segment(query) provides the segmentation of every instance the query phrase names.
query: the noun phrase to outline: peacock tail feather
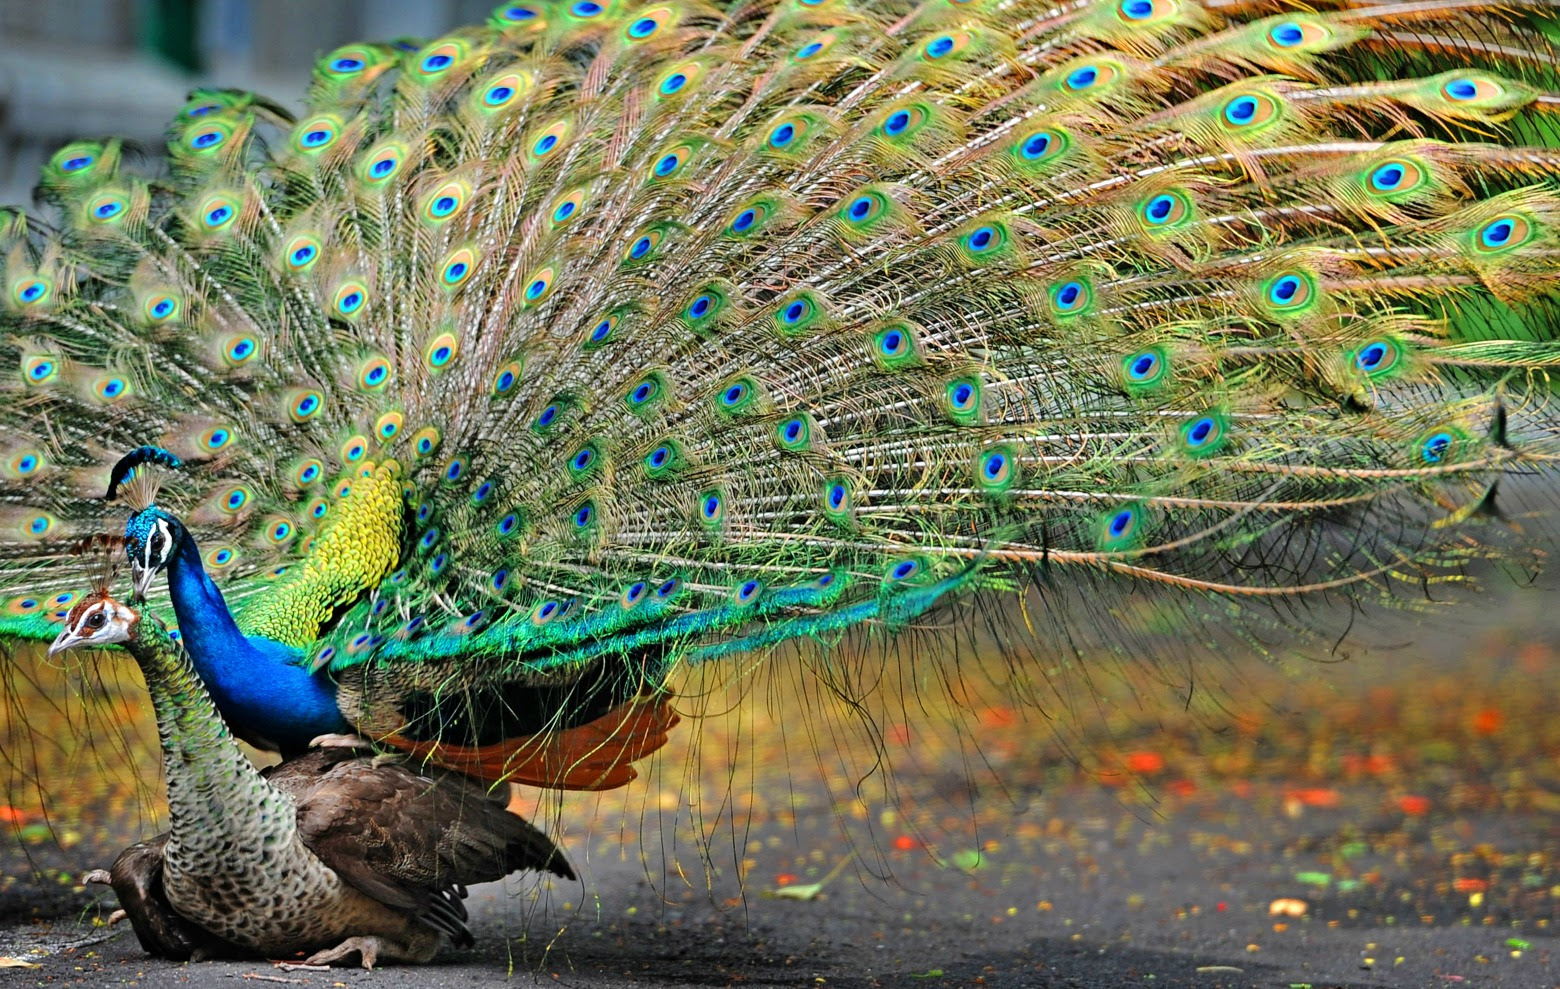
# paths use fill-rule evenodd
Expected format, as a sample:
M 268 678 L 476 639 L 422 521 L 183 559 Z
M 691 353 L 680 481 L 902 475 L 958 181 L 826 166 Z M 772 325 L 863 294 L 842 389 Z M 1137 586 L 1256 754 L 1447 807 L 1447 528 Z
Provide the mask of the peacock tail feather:
M 102 500 L 110 463 L 146 443 L 180 459 L 158 501 L 185 521 L 244 630 L 293 646 L 313 668 L 398 672 L 434 662 L 452 684 L 517 677 L 559 682 L 609 665 L 657 683 L 673 669 L 866 630 L 892 635 L 955 596 L 1007 601 L 1038 585 L 1113 601 L 1148 591 L 1163 598 L 1163 624 L 1307 622 L 1291 603 L 1307 595 L 1399 604 L 1487 559 L 1514 559 L 1523 540 L 1498 521 L 1500 479 L 1553 467 L 1560 443 L 1551 397 L 1560 261 L 1560 94 L 1552 6 L 1541 2 L 1288 3 L 1283 0 L 886 0 L 753 0 L 735 3 L 508 3 L 479 26 L 422 45 L 351 44 L 319 59 L 301 116 L 247 93 L 197 92 L 170 126 L 166 170 L 138 172 L 113 140 L 66 146 L 45 167 L 35 212 L 0 213 L 0 363 L 13 369 L 0 386 L 0 634 L 46 639 L 89 579 L 63 550 L 86 533 L 123 525 L 124 507 Z M 1102 605 L 1029 623 L 1035 654 L 1070 656 L 1084 631 L 1129 654 L 1143 630 Z

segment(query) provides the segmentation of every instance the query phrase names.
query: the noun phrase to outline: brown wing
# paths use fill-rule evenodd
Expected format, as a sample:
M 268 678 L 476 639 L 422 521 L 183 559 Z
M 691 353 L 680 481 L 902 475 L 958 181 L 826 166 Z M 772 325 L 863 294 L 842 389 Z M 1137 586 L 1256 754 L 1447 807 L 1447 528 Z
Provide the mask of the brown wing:
M 315 750 L 275 768 L 268 776 L 271 783 L 295 797 L 300 837 L 308 847 L 347 882 L 382 903 L 412 912 L 459 943 L 469 942 L 462 899 L 465 885 L 495 880 L 519 869 L 543 870 L 572 880 L 574 873 L 560 849 L 541 831 L 506 809 L 505 801 L 465 776 L 440 770 L 421 775 L 400 762 L 379 762 L 353 749 Z

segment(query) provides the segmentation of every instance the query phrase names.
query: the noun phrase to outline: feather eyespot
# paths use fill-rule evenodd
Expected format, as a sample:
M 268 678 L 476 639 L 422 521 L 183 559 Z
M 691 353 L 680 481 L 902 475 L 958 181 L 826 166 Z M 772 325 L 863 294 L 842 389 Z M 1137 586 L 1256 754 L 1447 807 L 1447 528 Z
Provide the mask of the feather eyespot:
M 335 314 L 344 319 L 353 319 L 360 315 L 366 306 L 368 298 L 366 285 L 356 282 L 348 282 L 337 288 L 332 301 L 332 308 Z
M 201 448 L 208 452 L 217 452 L 231 445 L 235 439 L 233 431 L 229 428 L 224 426 L 216 426 L 205 430 L 201 435 L 199 441 Z
M 1369 342 L 1354 351 L 1353 360 L 1356 368 L 1371 378 L 1390 372 L 1397 364 L 1400 354 L 1399 348 L 1393 341 L 1384 339 Z
M 516 361 L 506 364 L 497 371 L 494 377 L 492 388 L 494 396 L 500 396 L 508 394 L 519 381 L 522 369 L 521 363 Z
M 103 224 L 122 219 L 129 207 L 129 202 L 124 196 L 118 193 L 105 193 L 95 198 L 88 203 L 87 210 L 87 216 L 92 223 Z
M 1166 375 L 1168 364 L 1163 354 L 1154 348 L 1126 357 L 1123 362 L 1123 368 L 1128 384 L 1136 388 L 1147 388 L 1161 383 Z
M 444 368 L 454 359 L 458 351 L 458 340 L 452 333 L 444 333 L 435 337 L 427 346 L 424 353 L 426 363 L 429 368 L 436 371 Z
M 551 266 L 533 273 L 527 281 L 523 294 L 525 305 L 535 305 L 545 300 L 550 293 L 555 279 L 555 271 Z
M 94 382 L 93 387 L 94 394 L 101 400 L 108 402 L 117 401 L 129 394 L 129 386 L 125 379 L 115 376 L 101 378 Z
M 371 185 L 380 185 L 390 180 L 401 168 L 405 155 L 403 150 L 397 146 L 387 146 L 377 150 L 363 160 L 360 173 L 362 178 Z
M 311 269 L 321 256 L 321 245 L 318 239 L 310 235 L 300 235 L 288 241 L 283 251 L 282 257 L 287 270 L 297 273 Z
M 59 361 L 51 357 L 36 356 L 25 359 L 23 367 L 24 379 L 29 385 L 35 386 L 51 383 L 58 377 L 60 369 Z
M 323 400 L 319 392 L 310 390 L 304 390 L 293 393 L 288 402 L 288 415 L 296 422 L 302 422 L 307 421 L 317 415 L 323 406 Z
M 1054 314 L 1065 317 L 1079 314 L 1086 310 L 1092 301 L 1092 291 L 1089 283 L 1081 279 L 1074 279 L 1054 285 L 1049 293 L 1050 305 Z
M 1200 457 L 1214 453 L 1223 445 L 1227 437 L 1227 428 L 1223 414 L 1212 412 L 1193 417 L 1184 422 L 1180 428 L 1179 434 L 1183 451 L 1195 457 Z
M 1317 294 L 1315 280 L 1306 272 L 1288 272 L 1274 277 L 1267 282 L 1263 289 L 1263 297 L 1271 309 L 1282 314 L 1297 312 L 1307 307 L 1314 299 Z
M 357 380 L 358 388 L 367 391 L 381 391 L 391 378 L 391 369 L 388 360 L 382 357 L 375 357 L 366 361 L 360 366 Z
M 418 430 L 412 438 L 412 445 L 414 450 L 419 457 L 426 457 L 435 451 L 441 443 L 442 438 L 438 429 L 430 426 Z
M 445 262 L 440 271 L 441 286 L 447 290 L 456 289 L 467 282 L 474 272 L 476 265 L 476 255 L 470 248 L 463 248 L 454 252 Z
M 691 62 L 675 66 L 662 76 L 656 84 L 656 98 L 663 100 L 682 96 L 689 92 L 702 75 L 702 67 L 697 63 Z
M 317 459 L 306 460 L 296 468 L 294 474 L 294 481 L 301 486 L 307 486 L 318 480 L 323 475 L 323 464 Z
M 1498 216 L 1479 227 L 1473 235 L 1472 243 L 1475 251 L 1481 254 L 1494 254 L 1501 253 L 1523 246 L 1533 239 L 1535 232 L 1534 224 L 1525 217 L 1514 212 Z
M 254 337 L 246 335 L 237 335 L 227 339 L 223 346 L 223 358 L 229 365 L 238 366 L 248 362 L 259 352 L 259 345 Z
M 332 118 L 326 117 L 318 117 L 298 125 L 294 130 L 293 145 L 298 152 L 306 154 L 316 154 L 325 150 L 335 143 L 339 135 L 340 123 Z

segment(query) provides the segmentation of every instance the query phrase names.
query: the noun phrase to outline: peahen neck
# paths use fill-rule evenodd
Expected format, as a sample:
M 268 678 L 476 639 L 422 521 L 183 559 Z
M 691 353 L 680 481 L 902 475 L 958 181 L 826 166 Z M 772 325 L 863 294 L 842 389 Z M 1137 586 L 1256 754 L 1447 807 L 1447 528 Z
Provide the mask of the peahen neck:
M 227 847 L 271 848 L 278 839 L 289 840 L 295 828 L 292 800 L 267 783 L 238 747 L 201 680 L 189 655 L 174 642 L 156 619 L 144 617 L 137 622 L 127 647 L 141 668 L 155 711 L 163 752 L 170 807 L 170 849 L 176 844 L 184 857 L 196 862 Z
M 279 750 L 285 758 L 304 752 L 313 737 L 350 730 L 336 705 L 334 684 L 323 674 L 313 675 L 300 663 L 297 651 L 263 636 L 247 637 L 238 627 L 220 591 L 205 572 L 197 543 L 186 533 L 170 562 L 167 570 L 172 602 L 184 644 L 196 672 L 209 690 L 216 707 L 232 726 L 235 734 L 258 747 Z

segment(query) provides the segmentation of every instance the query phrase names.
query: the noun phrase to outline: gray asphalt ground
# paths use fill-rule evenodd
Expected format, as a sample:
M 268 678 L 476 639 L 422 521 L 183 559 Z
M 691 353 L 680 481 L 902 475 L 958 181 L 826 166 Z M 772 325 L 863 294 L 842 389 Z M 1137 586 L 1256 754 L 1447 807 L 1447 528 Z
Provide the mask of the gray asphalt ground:
M 571 796 L 530 815 L 565 847 L 584 881 L 545 886 L 525 877 L 474 890 L 469 904 L 479 945 L 418 969 L 292 971 L 269 961 L 174 964 L 148 958 L 124 926 L 104 927 L 112 895 L 75 886 L 72 877 L 107 863 L 122 842 L 152 833 L 157 823 L 128 813 L 59 845 L 34 831 L 0 835 L 0 967 L 0 987 L 42 985 L 409 987 L 492 984 L 589 986 L 1224 987 L 1560 987 L 1560 741 L 1560 631 L 1548 593 L 1452 637 L 1431 637 L 1314 675 L 1254 684 L 1253 692 L 1279 702 L 1271 709 L 1250 708 L 1223 730 L 1167 719 L 1114 732 L 1115 742 L 1086 774 L 1060 756 L 1045 727 L 1009 722 L 997 708 L 977 716 L 963 740 L 885 733 L 900 788 L 893 803 L 875 799 L 873 781 L 807 704 L 777 701 L 772 724 L 756 716 L 685 724 L 657 770 L 621 792 Z

